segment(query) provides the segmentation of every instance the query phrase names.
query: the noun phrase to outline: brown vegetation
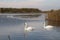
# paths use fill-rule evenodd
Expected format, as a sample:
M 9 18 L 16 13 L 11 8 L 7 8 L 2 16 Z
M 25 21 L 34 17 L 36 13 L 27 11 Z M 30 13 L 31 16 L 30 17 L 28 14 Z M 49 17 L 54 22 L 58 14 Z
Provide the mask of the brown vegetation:
M 41 12 L 41 10 L 34 8 L 0 8 L 0 13 L 37 13 Z
M 60 10 L 55 10 L 55 11 L 48 13 L 48 24 L 58 26 L 60 26 Z

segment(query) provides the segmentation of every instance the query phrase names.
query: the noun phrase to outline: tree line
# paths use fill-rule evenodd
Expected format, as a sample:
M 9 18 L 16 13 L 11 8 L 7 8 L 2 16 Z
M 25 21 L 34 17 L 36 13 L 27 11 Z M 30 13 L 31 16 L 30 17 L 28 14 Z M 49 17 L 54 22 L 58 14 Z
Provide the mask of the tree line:
M 36 8 L 0 8 L 0 13 L 38 13 L 42 12 L 42 11 Z

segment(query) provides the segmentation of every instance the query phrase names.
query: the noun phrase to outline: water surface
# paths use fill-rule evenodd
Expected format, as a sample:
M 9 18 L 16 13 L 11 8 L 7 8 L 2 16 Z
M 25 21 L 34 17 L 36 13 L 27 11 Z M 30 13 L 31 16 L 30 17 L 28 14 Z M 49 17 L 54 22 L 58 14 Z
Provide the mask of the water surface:
M 0 40 L 8 40 L 8 35 L 9 35 L 11 40 L 60 40 L 60 28 L 56 27 L 54 27 L 50 29 L 46 29 L 45 30 L 44 25 L 45 27 L 44 22 L 46 22 L 45 18 L 46 15 L 44 14 L 39 15 L 41 16 L 35 17 L 29 17 L 31 18 L 27 17 L 29 18 L 24 17 L 26 18 L 21 17 L 17 17 L 7 16 L 0 16 Z M 25 22 L 29 24 L 27 25 L 30 26 L 34 27 L 34 30 L 30 32 L 25 32 L 24 29 L 25 25 L 24 24 Z M 47 24 L 48 23 L 46 23 L 46 24 Z

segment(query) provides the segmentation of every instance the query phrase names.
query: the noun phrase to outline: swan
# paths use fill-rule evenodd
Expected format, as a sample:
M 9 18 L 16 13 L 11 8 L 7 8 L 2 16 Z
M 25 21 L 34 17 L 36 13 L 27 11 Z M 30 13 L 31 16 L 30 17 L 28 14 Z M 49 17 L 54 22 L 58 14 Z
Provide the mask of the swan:
M 32 26 L 28 26 L 28 25 L 25 21 L 25 31 L 29 31 L 29 32 L 33 30 L 34 28 Z
M 51 25 L 46 25 L 44 21 L 44 29 L 48 29 L 48 30 L 53 28 L 53 26 Z

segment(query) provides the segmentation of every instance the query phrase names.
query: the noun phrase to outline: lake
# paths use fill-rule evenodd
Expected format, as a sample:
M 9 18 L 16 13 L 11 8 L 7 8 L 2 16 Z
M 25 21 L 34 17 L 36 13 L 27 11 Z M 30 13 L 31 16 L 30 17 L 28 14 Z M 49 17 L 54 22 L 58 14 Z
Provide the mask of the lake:
M 33 17 L 29 16 L 20 16 L 6 15 L 0 15 L 0 40 L 10 40 L 8 39 L 13 40 L 60 40 L 60 27 L 53 26 L 51 25 L 53 27 L 49 28 L 44 28 L 46 24 L 47 27 L 47 21 L 45 20 L 46 14 L 41 14 L 41 15 L 36 17 L 35 15 L 35 17 L 31 16 Z M 25 26 L 24 23 L 27 23 L 29 27 L 30 26 L 34 28 L 34 30 L 29 32 L 30 31 L 26 31 L 24 30 Z M 9 36 L 9 37 L 8 38 L 8 36 Z

